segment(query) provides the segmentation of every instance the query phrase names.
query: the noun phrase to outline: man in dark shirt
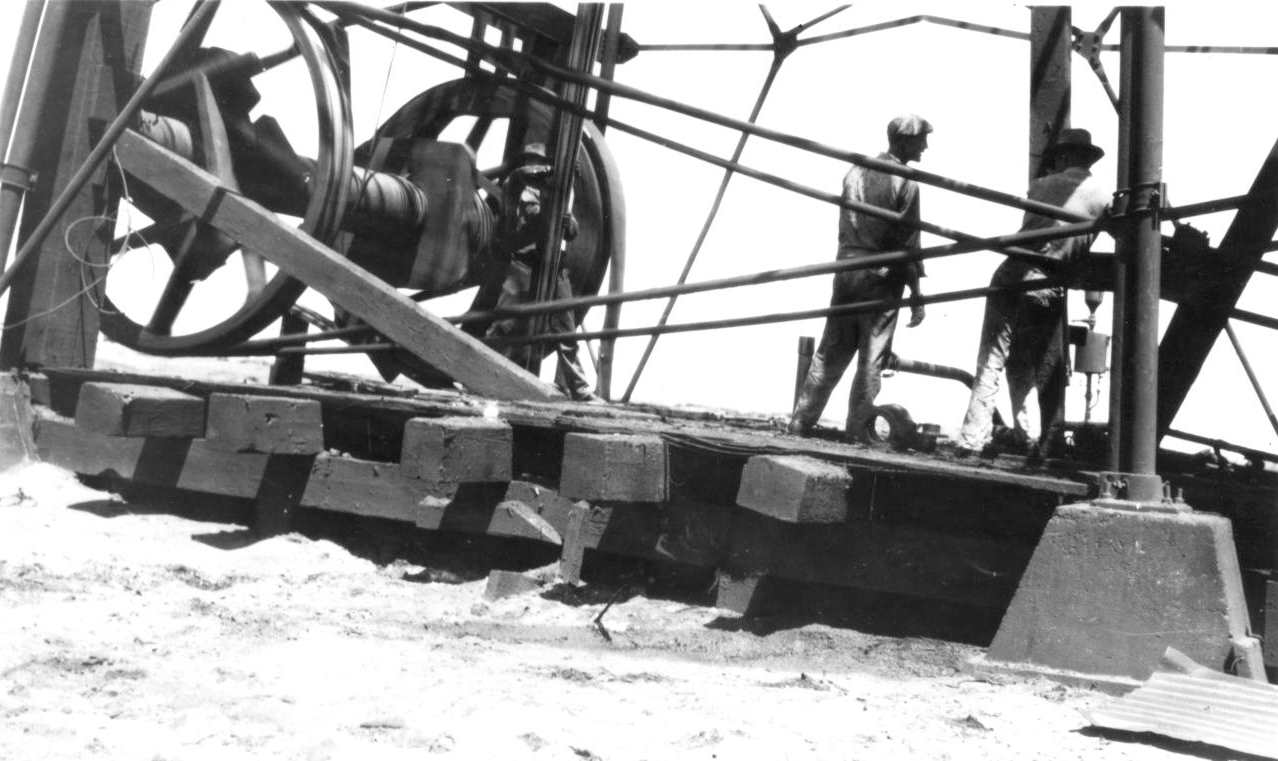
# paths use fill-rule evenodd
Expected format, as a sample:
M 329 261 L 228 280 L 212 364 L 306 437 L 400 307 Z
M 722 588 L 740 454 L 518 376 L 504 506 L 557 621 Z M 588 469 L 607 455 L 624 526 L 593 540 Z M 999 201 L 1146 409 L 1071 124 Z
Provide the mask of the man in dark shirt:
M 501 185 L 502 220 L 499 243 L 510 256 L 510 262 L 496 307 L 527 303 L 532 267 L 540 253 L 540 245 L 546 234 L 547 221 L 542 213 L 542 196 L 553 170 L 548 161 L 544 144 L 534 142 L 524 147 L 517 166 Z M 578 342 L 569 340 L 556 343 L 555 350 L 558 358 L 555 384 L 576 401 L 597 401 L 579 359 Z M 522 334 L 527 325 L 527 318 L 510 317 L 495 321 L 487 331 L 487 336 L 509 336 Z M 551 333 L 576 331 L 576 320 L 572 309 L 550 314 L 547 327 Z M 562 259 L 552 299 L 565 299 L 573 296 L 565 259 Z M 501 351 L 514 362 L 525 365 L 533 349 L 532 344 L 502 346 Z M 569 212 L 564 219 L 564 239 L 568 243 L 576 238 L 578 231 L 577 220 Z

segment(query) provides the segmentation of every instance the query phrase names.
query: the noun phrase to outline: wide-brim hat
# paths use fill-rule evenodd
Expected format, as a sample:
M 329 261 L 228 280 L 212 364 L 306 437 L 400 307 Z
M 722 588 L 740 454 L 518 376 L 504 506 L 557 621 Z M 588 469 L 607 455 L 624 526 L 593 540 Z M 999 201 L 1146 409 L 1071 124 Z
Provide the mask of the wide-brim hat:
M 518 156 L 517 167 L 528 174 L 540 174 L 551 173 L 552 167 L 548 158 L 545 145 L 538 142 L 525 145 Z
M 1084 156 L 1093 163 L 1105 155 L 1104 150 L 1092 142 L 1091 134 L 1088 130 L 1080 128 L 1068 128 L 1061 131 L 1056 141 L 1045 151 L 1044 159 L 1050 162 L 1055 159 L 1057 155 L 1067 152 L 1073 152 Z

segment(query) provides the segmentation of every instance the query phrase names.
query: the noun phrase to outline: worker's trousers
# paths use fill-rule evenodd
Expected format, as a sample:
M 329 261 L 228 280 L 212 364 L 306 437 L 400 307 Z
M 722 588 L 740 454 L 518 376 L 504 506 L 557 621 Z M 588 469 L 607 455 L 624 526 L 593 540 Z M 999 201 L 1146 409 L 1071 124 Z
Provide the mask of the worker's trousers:
M 1045 418 L 1054 418 L 1057 401 L 1043 396 L 1057 393 L 1054 380 L 1062 370 L 1061 353 L 1061 324 L 1065 302 L 1063 296 L 1045 291 L 1026 293 L 994 293 L 987 298 L 974 379 L 969 403 L 959 434 L 958 446 L 979 451 L 990 441 L 993 425 L 993 418 L 1002 375 L 1006 370 L 1014 429 L 1024 435 L 1026 441 L 1034 441 L 1039 435 L 1039 422 L 1030 414 L 1029 403 L 1030 392 L 1035 390 Z
M 591 386 L 579 359 L 579 350 L 577 341 L 568 340 L 556 342 L 554 348 L 558 358 L 555 381 L 556 385 L 574 399 L 591 397 Z M 498 308 L 527 302 L 527 293 L 531 279 L 531 268 L 526 264 L 516 261 L 511 263 L 496 304 Z M 528 326 L 529 318 L 510 317 L 494 321 L 486 335 L 496 337 L 523 335 Z M 571 310 L 549 314 L 547 322 L 547 329 L 553 333 L 569 333 L 576 330 L 576 318 Z M 515 363 L 526 366 L 533 350 L 533 344 L 501 345 L 498 349 Z M 556 300 L 570 298 L 573 294 L 567 271 L 561 268 L 553 296 Z
M 794 433 L 806 433 L 815 425 L 822 413 L 834 388 L 838 384 L 855 354 L 857 366 L 850 393 L 846 432 L 853 439 L 864 438 L 862 430 L 872 413 L 873 406 L 880 389 L 882 372 L 890 351 L 898 309 L 827 317 L 821 341 L 813 356 L 791 417 L 789 430 Z M 903 282 L 868 271 L 854 271 L 836 274 L 830 306 L 836 306 L 862 301 L 901 298 L 904 286 Z

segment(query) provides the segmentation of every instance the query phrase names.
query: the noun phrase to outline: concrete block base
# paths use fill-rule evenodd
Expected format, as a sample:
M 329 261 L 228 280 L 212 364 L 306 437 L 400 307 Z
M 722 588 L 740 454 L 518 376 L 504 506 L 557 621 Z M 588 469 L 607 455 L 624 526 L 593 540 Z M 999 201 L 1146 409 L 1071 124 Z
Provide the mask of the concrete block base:
M 1048 523 L 987 654 L 988 661 L 1045 672 L 1072 672 L 1089 676 L 1146 680 L 1169 645 L 1210 668 L 1221 669 L 1231 654 L 1231 640 L 1248 634 L 1250 628 L 1230 522 L 1221 516 L 1200 513 L 1150 512 L 1102 507 L 1086 503 L 1061 506 Z

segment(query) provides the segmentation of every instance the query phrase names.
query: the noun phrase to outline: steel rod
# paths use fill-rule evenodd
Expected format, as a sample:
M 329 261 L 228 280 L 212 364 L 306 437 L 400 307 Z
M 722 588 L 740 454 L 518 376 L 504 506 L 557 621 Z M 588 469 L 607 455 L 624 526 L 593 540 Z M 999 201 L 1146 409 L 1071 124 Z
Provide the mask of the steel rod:
M 531 268 L 528 300 L 533 303 L 552 300 L 559 281 L 565 230 L 564 218 L 571 211 L 571 196 L 584 118 L 580 115 L 585 109 L 589 89 L 579 83 L 560 81 L 557 88 L 561 98 L 573 104 L 574 109 L 558 111 L 552 123 L 552 165 L 554 169 L 548 194 L 542 194 L 543 214 L 547 216 L 545 236 L 540 242 L 539 256 Z M 602 3 L 579 4 L 566 57 L 566 67 L 573 72 L 589 72 L 598 55 L 605 9 Z M 528 328 L 533 333 L 542 333 L 548 324 L 548 316 L 540 315 L 529 322 Z M 527 369 L 536 374 L 540 368 L 541 360 L 540 352 L 534 351 L 526 355 Z
M 1250 459 L 1254 459 L 1278 463 L 1278 455 L 1238 445 L 1222 440 L 1172 429 L 1168 429 L 1166 433 L 1170 436 L 1187 441 L 1242 454 Z
M 27 80 L 29 70 L 34 69 L 33 53 L 40 24 L 47 2 L 29 2 L 25 7 L 15 43 L 2 101 L 0 101 L 0 204 L 0 269 L 5 265 L 17 226 L 22 201 L 31 184 L 33 173 L 30 168 L 32 147 L 35 135 L 30 133 L 25 140 L 14 140 L 14 125 Z
M 1062 284 L 1057 278 L 1037 278 L 1006 286 L 991 286 L 929 295 L 918 299 L 897 299 L 869 300 L 815 309 L 681 324 L 609 330 L 561 332 L 529 336 L 492 337 L 483 339 L 487 344 L 514 345 L 533 343 L 638 337 L 658 333 L 665 334 L 742 327 L 888 310 L 918 303 L 930 304 L 986 297 L 994 293 L 1028 291 Z M 398 345 L 391 343 L 369 343 L 340 347 L 325 347 L 309 349 L 298 346 L 290 346 L 277 350 L 279 354 L 343 354 L 399 350 Z
M 874 24 L 813 37 L 800 41 L 799 45 L 808 45 L 843 39 L 919 23 L 929 23 L 996 35 L 1028 40 L 1029 34 L 1009 29 L 960 21 L 948 18 L 922 14 Z
M 1172 207 L 1166 207 L 1160 210 L 1159 215 L 1162 220 L 1175 220 L 1200 215 L 1235 209 L 1246 203 L 1249 197 L 1245 195 L 1238 195 L 1178 206 Z
M 712 280 L 624 292 L 577 297 L 535 304 L 518 304 L 490 310 L 468 312 L 444 319 L 455 324 L 484 321 L 503 317 L 522 316 L 667 297 L 676 293 L 680 295 L 754 285 L 929 259 L 983 250 L 1001 241 L 1039 242 L 1086 233 L 1091 228 L 1078 224 L 1020 232 L 978 240 L 919 249 L 890 252 L 776 270 L 772 270 Z M 376 333 L 371 327 L 362 325 L 315 332 L 304 337 L 263 339 L 242 344 L 236 349 L 252 353 L 277 347 L 315 341 L 364 337 Z M 1056 261 L 1040 255 L 1040 262 L 1045 264 Z
M 679 276 L 677 283 L 681 285 L 685 283 L 720 209 L 728 187 L 735 172 L 734 166 L 725 169 L 707 215 Z M 774 53 L 770 66 L 747 120 L 752 124 L 756 122 L 786 56 Z M 635 368 L 621 400 L 625 402 L 629 401 L 660 336 L 654 333 L 647 343 Z M 729 163 L 735 166 L 739 162 L 750 136 L 741 132 Z M 673 294 L 668 300 L 658 321 L 658 325 L 664 325 L 668 320 L 678 297 Z
M 1278 433 L 1278 419 L 1250 362 L 1232 326 L 1226 322 L 1225 331 L 1263 409 L 1275 432 Z
M 1007 286 L 990 286 L 929 295 L 918 299 L 909 298 L 868 300 L 815 309 L 668 325 L 660 327 L 627 328 L 608 331 L 559 332 L 530 337 L 493 338 L 488 342 L 507 345 L 543 341 L 578 340 L 596 339 L 606 337 L 623 338 L 661 334 L 723 329 L 836 316 L 886 311 L 918 303 L 930 304 L 979 298 L 1002 292 L 1020 292 L 1061 285 L 1061 280 L 1054 278 L 1036 278 Z
M 1278 264 L 1270 263 L 1271 262 L 1262 261 L 1256 264 L 1256 272 L 1273 276 L 1278 276 Z
M 201 0 L 200 4 L 179 33 L 173 45 L 152 73 L 141 84 L 107 128 L 85 161 L 68 182 L 39 223 L 20 247 L 11 266 L 0 275 L 0 294 L 7 290 L 15 276 L 39 250 L 45 239 L 79 192 L 92 176 L 98 166 L 110 153 L 115 144 L 150 94 L 187 40 L 199 31 L 203 18 L 216 10 L 216 3 Z
M 733 168 L 736 172 L 790 191 L 861 213 L 905 225 L 944 237 L 960 240 L 975 239 L 973 236 L 930 223 L 908 219 L 901 214 L 867 204 L 844 201 L 839 196 L 814 189 L 759 170 L 737 164 L 609 117 L 605 122 L 612 127 L 722 168 Z M 363 20 L 367 27 L 388 38 L 458 66 L 464 66 L 462 60 L 391 29 Z M 508 80 L 507 85 L 540 101 L 564 110 L 574 110 L 578 107 L 539 88 L 516 80 Z M 1090 218 L 1070 212 L 1071 217 L 1079 217 L 1076 221 L 1093 222 Z M 1013 251 L 1008 253 L 1032 255 L 1030 251 Z M 596 113 L 582 110 L 584 115 L 598 117 Z M 890 166 L 900 167 L 901 165 L 885 162 Z
M 478 48 L 486 55 L 515 72 L 532 68 L 545 75 L 566 81 L 572 81 L 609 92 L 613 95 L 660 108 L 812 153 L 914 180 L 921 183 L 1063 221 L 1084 221 L 1087 216 L 1064 208 L 946 177 L 912 167 L 837 148 L 812 140 L 766 128 L 667 98 L 654 95 L 640 89 L 587 74 L 572 71 L 519 51 L 508 51 L 458 35 L 443 29 L 342 0 L 337 0 L 324 6 L 337 13 L 363 17 L 365 21 L 387 24 L 467 49 Z M 364 23 L 368 28 L 394 39 L 392 31 L 375 23 Z
M 1278 319 L 1246 310 L 1236 308 L 1230 312 L 1230 318 L 1244 322 L 1276 330 L 1278 330 Z

